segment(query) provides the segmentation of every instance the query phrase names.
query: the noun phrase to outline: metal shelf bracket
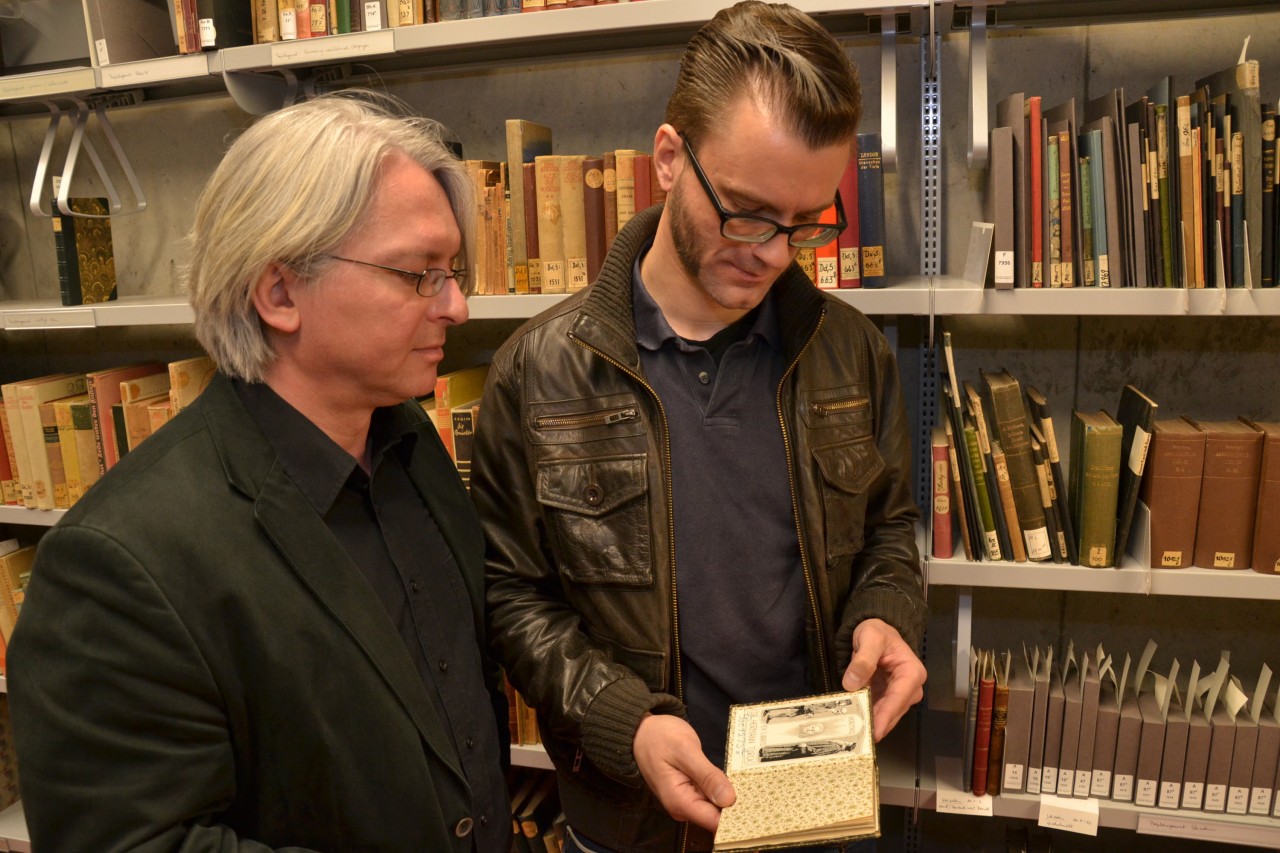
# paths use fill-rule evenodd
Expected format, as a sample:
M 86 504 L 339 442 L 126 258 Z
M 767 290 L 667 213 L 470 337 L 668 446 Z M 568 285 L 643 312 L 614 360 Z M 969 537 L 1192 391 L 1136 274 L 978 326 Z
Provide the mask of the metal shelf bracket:
M 51 115 L 36 168 L 28 208 L 35 217 L 49 218 L 53 217 L 54 205 L 61 214 L 79 218 L 106 218 L 110 216 L 135 214 L 146 210 L 147 202 L 142 187 L 107 116 L 105 101 L 99 100 L 92 105 L 80 97 L 68 96 L 72 109 L 68 111 L 72 118 L 72 136 L 61 172 L 58 192 L 47 210 L 43 204 L 44 192 L 50 176 L 50 168 L 57 131 L 65 111 L 53 100 L 43 100 Z M 77 213 L 71 210 L 69 202 L 74 176 L 82 149 L 86 152 L 108 198 L 108 214 L 100 215 Z M 125 208 L 101 156 L 86 131 L 90 112 L 97 116 L 98 124 L 132 192 L 134 207 Z

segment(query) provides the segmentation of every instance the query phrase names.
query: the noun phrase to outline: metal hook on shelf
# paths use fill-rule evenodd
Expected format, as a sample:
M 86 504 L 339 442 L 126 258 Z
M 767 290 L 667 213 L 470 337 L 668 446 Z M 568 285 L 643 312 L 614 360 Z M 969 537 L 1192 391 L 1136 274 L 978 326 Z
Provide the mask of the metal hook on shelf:
M 969 101 L 970 135 L 968 147 L 968 166 L 972 169 L 985 169 L 988 161 L 987 129 L 988 125 L 987 34 L 985 3 L 976 3 L 971 7 L 969 50 Z
M 253 71 L 227 71 L 223 73 L 223 79 L 229 94 L 240 108 L 253 115 L 264 115 L 295 103 L 301 93 L 297 75 L 289 68 L 276 68 L 272 74 Z
M 891 11 L 881 15 L 881 117 L 880 129 L 882 148 L 881 157 L 883 170 L 896 172 L 896 132 L 897 128 L 896 107 L 897 90 L 896 71 L 897 26 L 896 13 Z
M 98 102 L 91 108 L 83 98 L 67 96 L 74 109 L 73 129 L 56 196 L 56 208 L 62 214 L 79 218 L 107 218 L 113 215 L 126 215 L 139 213 L 146 209 L 147 203 L 142 187 L 107 116 L 104 103 Z M 73 211 L 70 206 L 69 197 L 81 149 L 86 151 L 108 198 L 108 214 L 93 214 Z M 54 198 L 47 212 L 41 203 L 49 172 L 57 131 L 64 111 L 54 100 L 47 100 L 43 102 L 50 111 L 51 116 L 35 172 L 29 206 L 33 215 L 50 219 L 54 214 Z M 92 140 L 86 133 L 89 115 L 91 111 L 97 116 L 99 125 L 133 194 L 134 207 L 125 209 L 102 158 Z

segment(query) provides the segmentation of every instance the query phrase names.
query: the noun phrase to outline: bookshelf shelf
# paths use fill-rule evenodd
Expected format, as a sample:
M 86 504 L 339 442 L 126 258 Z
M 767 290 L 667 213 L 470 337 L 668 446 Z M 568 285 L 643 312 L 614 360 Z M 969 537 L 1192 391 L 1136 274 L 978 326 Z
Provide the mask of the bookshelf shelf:
M 109 326 L 140 326 L 193 323 L 193 313 L 186 296 L 140 297 L 123 297 L 116 301 L 84 306 L 63 306 L 55 300 L 5 302 L 0 309 L 0 330 L 29 330 L 102 327 Z
M 0 76 L 0 102 L 14 102 L 60 95 L 70 95 L 91 92 L 99 87 L 94 68 L 88 67 L 74 67 L 19 74 Z
M 12 805 L 0 812 L 0 841 L 6 843 L 6 850 L 21 853 L 30 853 L 31 849 L 30 837 L 26 826 L 24 810 L 20 800 Z
M 511 747 L 511 761 L 514 766 L 553 770 L 554 766 L 545 749 L 541 744 L 531 745 L 513 745 Z
M 1178 596 L 1264 600 L 1280 600 L 1280 576 L 1263 574 L 1248 570 L 1219 570 L 1195 568 L 1146 570 L 1129 557 L 1121 568 L 1093 568 L 1051 563 L 975 562 L 930 559 L 927 564 L 929 586 L 979 587 Z
M 11 506 L 0 506 L 0 524 L 9 524 L 33 526 L 52 526 L 58 522 L 66 510 L 42 510 Z
M 1280 316 L 1280 289 L 1259 289 L 1243 288 L 1190 290 L 1178 288 L 1021 288 L 1010 290 L 982 288 L 953 276 L 943 276 L 934 280 L 934 311 L 935 315 L 1111 316 Z

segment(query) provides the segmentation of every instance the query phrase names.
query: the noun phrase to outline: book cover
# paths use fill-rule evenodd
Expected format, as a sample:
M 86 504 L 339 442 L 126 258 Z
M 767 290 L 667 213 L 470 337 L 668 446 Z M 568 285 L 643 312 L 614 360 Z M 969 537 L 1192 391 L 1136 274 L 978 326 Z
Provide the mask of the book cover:
M 84 0 L 84 10 L 87 18 L 88 34 L 93 51 L 94 64 L 99 66 L 144 60 L 173 55 L 178 53 L 170 21 L 168 4 L 160 0 Z
M 1251 564 L 1254 571 L 1264 573 L 1280 573 L 1280 422 L 1250 422 L 1251 426 L 1264 434 L 1260 470 Z
M 55 399 L 86 393 L 86 379 L 84 374 L 63 374 L 50 377 L 16 383 L 16 404 L 22 424 L 22 432 L 27 444 L 28 477 L 36 509 L 56 509 L 51 456 L 48 445 L 57 441 L 56 423 L 50 410 L 48 418 L 48 431 L 41 412 L 41 406 Z M 57 455 L 61 470 L 60 449 Z
M 1060 522 L 1061 513 L 1055 495 L 1051 471 L 1043 451 L 1043 439 L 1035 425 L 1029 427 L 1032 436 L 1031 443 L 1032 457 L 1041 497 L 1041 503 L 1045 513 L 1046 525 L 1050 541 L 1051 556 L 1055 563 L 1064 563 L 1067 559 L 1066 541 Z
M 1016 540 L 1021 544 L 1021 536 L 1016 514 L 1012 509 L 1012 500 L 1005 501 L 1005 492 L 1009 491 L 1007 462 L 1002 451 L 999 456 L 1002 463 L 1005 483 L 1000 482 L 1001 469 L 997 469 L 995 449 L 998 444 L 998 436 L 994 430 L 994 422 L 990 429 L 982 399 L 970 381 L 962 382 L 967 419 L 974 424 L 987 492 L 1002 560 L 1026 561 L 1025 550 L 1021 547 L 1014 549 L 1011 543 Z
M 535 204 L 535 197 L 525 197 L 524 166 L 535 162 L 536 157 L 552 154 L 552 132 L 549 127 L 532 121 L 521 119 L 506 119 L 505 124 L 506 146 L 508 173 L 512 178 L 510 182 L 513 260 L 517 293 L 530 292 L 525 210 L 526 204 Z
M 954 514 L 955 523 L 960 528 L 962 547 L 967 560 L 975 559 L 974 544 L 971 539 L 965 499 L 955 441 L 949 420 L 944 420 L 943 428 L 945 436 L 951 481 L 950 504 Z
M 1069 643 L 1062 667 L 1063 718 L 1058 763 L 1058 775 L 1055 794 L 1062 797 L 1071 797 L 1074 791 L 1079 750 L 1083 708 L 1082 699 L 1082 670 L 1075 657 L 1073 646 Z
M 104 474 L 115 465 L 119 457 L 115 425 L 111 413 L 112 407 L 120 402 L 120 383 L 146 375 L 167 370 L 163 364 L 147 363 L 90 372 L 87 376 L 87 391 L 90 396 L 90 409 L 98 458 L 101 462 L 99 472 Z
M 636 153 L 634 163 L 635 197 L 635 205 L 637 214 L 652 205 L 651 182 L 651 155 L 641 152 Z
M 542 269 L 539 254 L 539 244 L 538 221 L 539 209 L 536 180 L 536 163 L 525 163 L 522 168 L 522 178 L 524 198 L 524 218 L 525 252 L 528 268 L 528 293 L 542 293 Z
M 1042 657 L 1038 648 L 1033 651 L 1031 662 L 1031 671 L 1033 679 L 1033 695 L 1032 718 L 1028 747 L 1026 792 L 1032 794 L 1041 792 L 1048 709 L 1052 648 Z
M 1024 137 L 1026 141 L 1026 155 L 1024 159 L 1028 172 L 1026 184 L 1028 190 L 1027 203 L 1030 251 L 1030 286 L 1035 287 L 1044 287 L 1046 282 L 1045 269 L 1045 242 L 1044 215 L 1046 198 L 1044 172 L 1044 141 L 1041 108 L 1041 96 L 1030 96 L 1025 99 L 1025 118 Z
M 1261 115 L 1261 133 L 1262 137 L 1261 154 L 1261 184 L 1262 250 L 1260 254 L 1262 269 L 1260 279 L 1262 288 L 1274 287 L 1277 283 L 1276 270 L 1277 249 L 1276 177 L 1277 172 L 1276 145 L 1276 122 L 1277 112 L 1274 106 L 1264 106 Z
M 992 373 L 982 371 L 983 392 L 992 412 L 993 432 L 998 436 L 1007 460 L 1012 491 L 1028 560 L 1041 561 L 1051 558 L 1049 536 L 1031 451 L 1030 437 L 1020 384 L 1007 370 Z
M 475 428 L 478 423 L 480 400 L 476 398 L 454 406 L 450 411 L 452 438 L 454 449 L 454 461 L 464 485 L 469 491 L 472 465 L 472 451 L 474 443 Z
M 951 522 L 951 477 L 948 446 L 945 431 L 942 426 L 933 426 L 931 433 L 931 446 L 933 494 L 933 508 L 931 532 L 932 539 L 931 554 L 936 558 L 945 559 L 953 556 L 953 536 Z
M 151 405 L 161 401 L 168 402 L 168 394 L 167 390 L 151 396 L 132 399 L 121 403 L 127 450 L 132 451 L 144 440 L 151 435 L 152 429 L 151 415 L 149 410 Z
M 1115 763 L 1121 705 L 1124 693 L 1121 681 L 1113 666 L 1112 659 L 1099 649 L 1100 663 L 1097 668 L 1099 679 L 1099 692 L 1093 746 L 1092 767 L 1089 796 L 1104 799 L 1111 797 L 1112 781 Z
M 794 843 L 834 843 L 879 835 L 879 784 L 872 730 L 869 692 L 865 688 L 853 694 L 832 694 L 779 702 L 731 706 L 726 751 L 726 772 L 738 796 L 735 803 L 722 811 L 713 850 L 743 850 Z
M 1003 772 L 1000 790 L 1007 792 L 1022 792 L 1026 787 L 1028 753 L 1034 708 L 1034 673 L 1033 664 L 1024 645 L 1023 652 L 1023 665 L 1012 667 L 1007 682 L 1008 694 L 1004 735 Z
M 1098 661 L 1086 654 L 1083 659 L 1080 682 L 1081 711 L 1079 743 L 1077 753 L 1075 776 L 1072 796 L 1076 798 L 1087 798 L 1091 796 L 1090 792 L 1092 783 L 1094 750 L 1096 740 L 1101 686 Z
M 102 461 L 96 444 L 91 412 L 92 404 L 87 394 L 80 398 L 73 398 L 69 404 L 74 436 L 75 453 L 78 464 L 81 496 L 102 475 Z
M 1073 410 L 1071 444 L 1071 466 L 1069 494 L 1080 564 L 1089 567 L 1111 567 L 1115 565 L 1116 510 L 1118 499 L 1122 428 L 1105 412 L 1088 413 Z
M 0 504 L 9 505 L 21 505 L 19 486 L 17 482 L 15 455 L 9 434 L 8 419 L 3 401 L 0 398 Z
M 452 430 L 452 410 L 466 401 L 476 400 L 481 397 L 490 365 L 485 364 L 437 375 L 434 395 L 436 423 L 441 439 L 450 455 L 456 459 L 455 450 L 455 443 Z
M 842 174 L 838 189 L 847 225 L 837 238 L 836 242 L 839 262 L 839 279 L 838 286 L 842 288 L 854 288 L 862 286 L 861 275 L 861 253 L 859 240 L 858 195 L 858 162 L 855 154 L 846 166 Z
M 1023 542 L 1010 481 L 1008 465 L 1006 456 L 998 441 L 992 440 L 991 445 L 991 466 L 996 487 L 995 492 L 999 497 L 999 510 L 1003 516 L 1005 535 L 1009 544 L 1009 558 L 1016 562 L 1027 562 L 1027 556 Z
M 1051 660 L 1051 672 L 1048 688 L 1048 696 L 1042 764 L 1042 771 L 1039 792 L 1056 795 L 1058 787 L 1066 697 L 1063 684 L 1061 668 L 1055 660 Z
M 1193 563 L 1201 568 L 1242 569 L 1252 565 L 1253 524 L 1255 519 L 1264 433 L 1239 420 L 1231 421 L 1204 421 L 1196 424 L 1205 431 L 1205 449 Z
M 968 661 L 968 672 L 967 691 L 961 749 L 961 783 L 965 789 L 971 791 L 974 772 L 974 752 L 978 713 L 980 680 L 983 657 L 982 653 L 970 646 Z
M 988 754 L 986 788 L 987 793 L 997 797 L 1001 792 L 1002 772 L 1006 740 L 1006 731 L 1010 690 L 1009 681 L 1012 655 L 1006 651 L 1003 658 L 994 658 L 993 665 L 994 684 L 991 724 L 991 730 Z
M 617 210 L 617 226 L 620 231 L 637 213 L 635 188 L 635 160 L 638 153 L 635 149 L 615 149 L 616 198 Z
M 54 509 L 65 509 L 70 506 L 66 475 L 61 452 L 61 436 L 58 430 L 56 416 L 52 401 L 38 405 L 39 417 L 42 428 L 43 440 L 49 474 L 49 488 L 52 492 Z
M 109 212 L 106 198 L 70 198 L 68 203 L 75 216 L 62 214 L 55 208 L 51 219 L 54 236 L 62 305 L 96 304 L 117 299 L 116 278 Z
M 861 245 L 862 287 L 881 287 L 885 286 L 886 266 L 886 244 L 884 184 L 882 162 L 881 138 L 879 133 L 862 133 L 857 135 L 858 179 L 858 210 L 859 238 Z
M 1143 477 L 1151 439 L 1152 427 L 1159 405 L 1132 384 L 1126 384 L 1122 390 L 1115 418 L 1122 428 L 1121 451 L 1121 463 L 1117 504 L 1116 539 L 1114 551 L 1118 563 L 1126 552 L 1133 515 Z
M 1182 711 L 1182 703 L 1175 695 L 1170 702 L 1165 721 L 1165 739 L 1160 774 L 1160 783 L 1157 804 L 1160 808 L 1176 809 L 1181 807 L 1183 782 L 1190 725 L 1188 718 Z
M 538 227 L 538 256 L 540 260 L 542 293 L 566 293 L 568 285 L 562 203 L 562 194 L 560 189 L 562 160 L 558 155 L 537 156 L 535 163 L 536 173 Z
M 175 416 L 192 403 L 207 386 L 216 372 L 216 365 L 207 355 L 172 361 L 167 366 L 171 412 L 171 416 Z
M 1192 565 L 1196 523 L 1198 517 L 1205 449 L 1205 432 L 1185 418 L 1154 421 L 1146 471 L 1141 484 L 1140 497 L 1150 510 L 1150 548 L 1152 568 L 1183 568 Z
M 994 258 L 989 268 L 987 286 L 1000 290 L 1015 288 L 1015 269 L 1017 264 L 1016 245 L 1013 135 L 1010 127 L 997 127 L 989 132 L 989 157 L 984 204 L 984 218 L 994 224 L 993 244 Z
M 238 0 L 196 0 L 201 50 L 218 50 L 230 47 L 253 44 L 253 10 L 251 4 Z M 323 23 L 323 11 L 325 7 L 321 5 L 320 34 L 328 34 L 327 23 Z M 312 34 L 316 33 L 314 12 L 311 16 L 313 21 Z
M 1029 140 L 1027 130 L 1027 99 L 1024 93 L 1019 92 L 1008 95 L 996 104 L 996 127 L 1009 127 L 1011 136 L 1012 184 L 1012 216 L 1015 262 L 1013 272 L 1014 287 L 1031 287 L 1031 252 L 1030 241 L 1032 226 L 1030 214 L 1029 165 Z
M 594 282 L 602 266 L 608 247 L 605 236 L 605 219 L 604 166 L 602 158 L 586 158 L 583 162 L 583 198 L 587 268 L 587 283 Z
M 583 155 L 560 155 L 560 193 L 561 221 L 565 259 L 565 282 L 566 292 L 577 292 L 589 284 L 587 260 L 587 238 L 585 221 Z
M 1031 417 L 1043 440 L 1042 445 L 1047 465 L 1052 495 L 1057 506 L 1060 531 L 1066 542 L 1066 560 L 1072 564 L 1079 564 L 1079 558 L 1072 520 L 1069 509 L 1068 482 L 1063 469 L 1050 405 L 1042 393 L 1032 386 L 1027 386 L 1026 393 Z

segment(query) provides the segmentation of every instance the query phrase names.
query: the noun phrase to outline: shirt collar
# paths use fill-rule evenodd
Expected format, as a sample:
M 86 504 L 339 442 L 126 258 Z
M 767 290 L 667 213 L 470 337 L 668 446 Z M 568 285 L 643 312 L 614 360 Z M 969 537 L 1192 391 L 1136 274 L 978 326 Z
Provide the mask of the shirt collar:
M 317 426 L 265 384 L 232 379 L 233 388 L 279 457 L 286 472 L 319 515 L 326 515 L 340 491 L 350 479 L 359 484 L 368 483 L 368 477 L 357 461 Z M 397 455 L 406 466 L 416 443 L 416 430 L 399 406 L 376 409 L 372 415 L 369 434 L 371 467 L 374 471 L 385 453 L 394 448 Z
M 633 291 L 633 309 L 636 328 L 637 343 L 645 350 L 656 351 L 669 342 L 678 348 L 685 349 L 691 347 L 672 328 L 645 286 L 641 275 L 641 262 L 653 244 L 651 239 L 637 255 L 633 265 L 632 285 Z M 771 288 L 762 304 L 746 340 L 758 335 L 775 349 L 780 348 L 782 342 L 773 289 Z

